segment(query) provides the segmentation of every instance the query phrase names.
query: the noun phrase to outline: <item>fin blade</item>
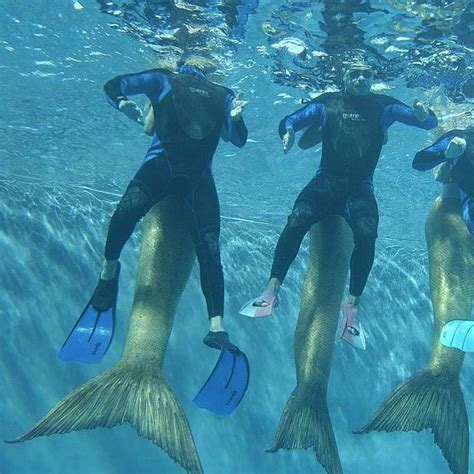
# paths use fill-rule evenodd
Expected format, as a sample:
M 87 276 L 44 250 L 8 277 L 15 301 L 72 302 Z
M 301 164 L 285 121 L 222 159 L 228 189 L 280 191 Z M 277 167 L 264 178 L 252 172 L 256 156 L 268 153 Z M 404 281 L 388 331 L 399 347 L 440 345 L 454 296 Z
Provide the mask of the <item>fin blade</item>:
M 371 421 L 356 433 L 360 434 L 372 431 L 421 431 L 429 428 L 433 433 L 435 442 L 441 450 L 452 472 L 456 474 L 468 474 L 469 446 L 469 428 L 466 408 L 458 377 L 448 374 L 436 374 L 429 370 L 424 370 L 415 375 L 399 386 L 381 406 Z
M 250 370 L 248 360 L 246 356 L 243 352 L 233 353 L 227 350 L 223 350 L 210 376 L 193 400 L 193 403 L 200 408 L 206 409 L 219 416 L 228 416 L 237 408 L 244 396 L 248 387 Z
M 158 371 L 152 371 L 142 367 L 134 368 L 129 365 L 119 365 L 82 385 L 58 403 L 50 412 L 25 434 L 7 443 L 17 443 L 39 437 L 101 427 L 111 428 L 122 423 L 128 422 L 135 428 L 139 435 L 150 440 L 161 448 L 175 461 L 190 473 L 199 474 L 203 472 L 186 416 L 172 390 Z
M 327 405 L 326 396 L 317 388 L 313 386 L 296 387 L 289 398 L 282 414 L 275 438 L 273 447 L 267 451 L 273 453 L 281 449 L 302 449 L 313 448 L 319 463 L 331 474 L 342 474 L 342 468 L 339 457 L 338 450 Z
M 57 356 L 60 361 L 71 363 L 94 364 L 101 361 L 110 346 L 114 334 L 115 318 L 115 306 L 103 312 L 97 312 L 89 302 L 65 341 Z
M 474 321 L 468 320 L 452 320 L 445 324 L 442 330 L 440 338 L 440 342 L 445 346 L 461 350 L 465 352 L 474 352 Z

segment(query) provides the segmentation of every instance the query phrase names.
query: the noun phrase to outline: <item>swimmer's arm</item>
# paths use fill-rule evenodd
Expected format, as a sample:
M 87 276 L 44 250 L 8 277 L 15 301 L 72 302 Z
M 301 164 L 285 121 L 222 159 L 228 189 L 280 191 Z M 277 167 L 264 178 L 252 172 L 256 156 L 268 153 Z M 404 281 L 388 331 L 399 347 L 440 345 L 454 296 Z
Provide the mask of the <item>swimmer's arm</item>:
M 225 141 L 229 141 L 239 148 L 244 146 L 247 140 L 248 134 L 248 130 L 240 113 L 234 116 L 231 113 L 234 107 L 235 94 L 229 94 L 227 98 L 224 125 L 221 132 L 221 138 Z
M 386 130 L 395 122 L 400 122 L 407 125 L 428 130 L 435 128 L 438 124 L 438 119 L 432 110 L 428 109 L 429 116 L 424 120 L 420 121 L 415 114 L 414 109 L 398 101 L 395 103 L 391 103 L 385 107 L 382 117 L 382 127 Z
M 119 105 L 121 101 L 128 101 L 128 95 L 132 95 L 143 94 L 147 95 L 151 102 L 157 103 L 161 95 L 165 89 L 167 82 L 166 76 L 160 69 L 155 69 L 134 74 L 120 75 L 110 80 L 104 85 L 104 89 L 107 99 L 112 106 L 120 110 Z
M 412 164 L 413 168 L 419 171 L 425 171 L 433 168 L 443 162 L 448 161 L 444 153 L 449 143 L 454 136 L 451 134 L 446 134 L 441 137 L 433 144 L 426 148 L 416 153 Z
M 281 138 L 285 135 L 287 131 L 291 129 L 296 132 L 310 126 L 323 127 L 327 120 L 327 115 L 325 105 L 320 102 L 312 102 L 294 113 L 286 117 L 280 122 L 278 131 Z

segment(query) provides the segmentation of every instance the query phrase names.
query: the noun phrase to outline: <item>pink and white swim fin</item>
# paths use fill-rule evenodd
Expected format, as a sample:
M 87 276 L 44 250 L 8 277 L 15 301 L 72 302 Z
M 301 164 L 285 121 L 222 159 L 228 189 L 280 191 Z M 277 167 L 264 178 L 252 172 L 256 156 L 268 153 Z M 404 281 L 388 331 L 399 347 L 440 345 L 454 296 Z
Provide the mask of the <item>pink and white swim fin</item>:
M 357 318 L 358 308 L 343 301 L 341 308 L 343 315 L 343 319 L 340 337 L 345 341 L 354 347 L 359 349 L 366 350 L 366 341 L 365 334 Z
M 271 315 L 273 311 L 278 305 L 278 298 L 275 292 L 270 290 L 266 290 L 262 295 L 249 301 L 245 304 L 242 307 L 239 311 L 241 315 L 253 318 L 263 317 Z M 260 306 L 255 303 L 262 299 L 266 303 L 265 306 Z

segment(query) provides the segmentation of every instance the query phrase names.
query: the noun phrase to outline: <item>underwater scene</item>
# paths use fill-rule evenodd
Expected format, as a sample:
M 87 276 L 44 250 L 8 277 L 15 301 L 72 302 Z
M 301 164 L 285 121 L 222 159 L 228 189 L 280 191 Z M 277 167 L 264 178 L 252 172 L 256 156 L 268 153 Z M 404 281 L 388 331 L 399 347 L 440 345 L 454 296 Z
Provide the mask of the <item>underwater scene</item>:
M 474 0 L 360 0 L 0 0 L 0 134 L 0 284 L 1 292 L 0 371 L 2 380 L 0 467 L 1 474 L 233 473 L 238 474 L 413 474 L 474 473 L 474 315 Z

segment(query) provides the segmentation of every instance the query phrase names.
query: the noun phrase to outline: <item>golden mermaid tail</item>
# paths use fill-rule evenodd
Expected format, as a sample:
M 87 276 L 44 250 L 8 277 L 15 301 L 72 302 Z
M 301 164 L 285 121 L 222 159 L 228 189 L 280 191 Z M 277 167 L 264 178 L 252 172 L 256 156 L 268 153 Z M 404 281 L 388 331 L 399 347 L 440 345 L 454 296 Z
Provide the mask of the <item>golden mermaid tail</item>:
M 28 432 L 11 442 L 22 442 L 36 437 L 100 427 L 112 427 L 127 422 L 135 428 L 139 435 L 149 439 L 167 452 L 170 457 L 192 473 L 201 473 L 202 469 L 189 425 L 177 399 L 161 373 L 162 366 L 178 302 L 190 274 L 194 259 L 194 252 L 191 237 L 187 229 L 180 203 L 176 200 L 168 199 L 153 208 L 146 218 L 140 257 L 136 288 L 129 326 L 129 331 L 123 356 L 116 366 L 82 385 L 62 400 Z
M 343 473 L 327 405 L 327 387 L 332 361 L 335 342 L 335 336 L 352 247 L 352 236 L 349 228 L 340 217 L 332 217 L 312 227 L 310 238 L 310 262 L 304 284 L 301 307 L 294 340 L 294 345 L 297 379 L 297 385 L 287 402 L 282 415 L 271 452 L 275 452 L 280 449 L 300 449 L 313 448 L 317 458 L 329 474 Z
M 435 320 L 434 341 L 430 362 L 426 368 L 399 386 L 381 406 L 374 417 L 359 433 L 366 433 L 370 431 L 420 431 L 431 428 L 436 443 L 440 448 L 454 474 L 468 474 L 469 443 L 469 430 L 467 414 L 464 399 L 459 382 L 459 375 L 465 355 L 460 350 L 444 347 L 439 341 L 441 330 L 445 323 L 452 319 L 470 319 L 471 311 L 474 296 L 474 240 L 467 230 L 460 214 L 459 201 L 437 198 L 427 221 L 425 229 L 429 255 L 430 288 Z

